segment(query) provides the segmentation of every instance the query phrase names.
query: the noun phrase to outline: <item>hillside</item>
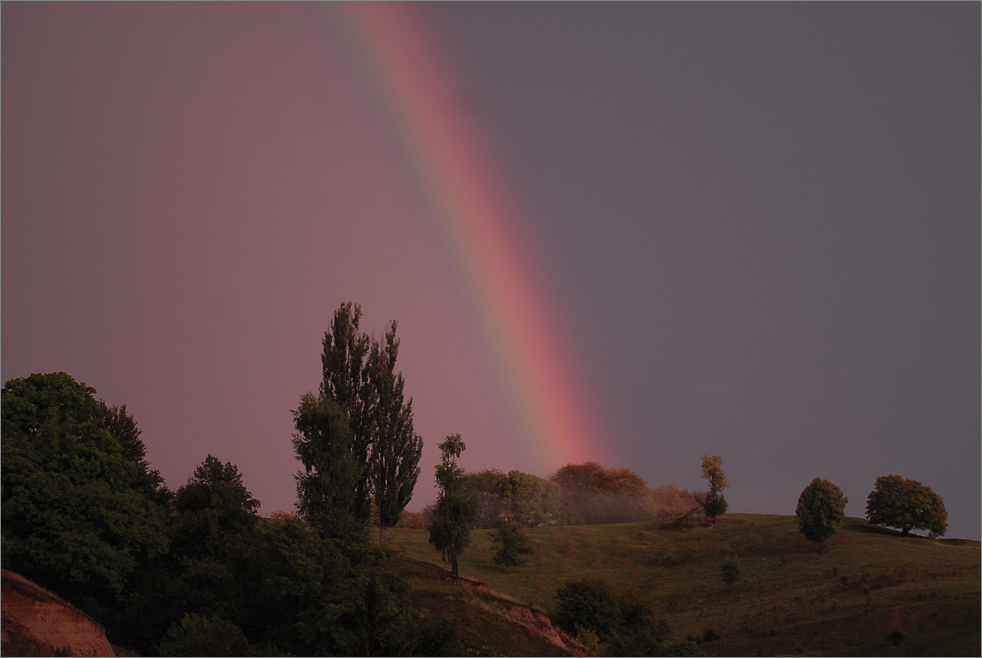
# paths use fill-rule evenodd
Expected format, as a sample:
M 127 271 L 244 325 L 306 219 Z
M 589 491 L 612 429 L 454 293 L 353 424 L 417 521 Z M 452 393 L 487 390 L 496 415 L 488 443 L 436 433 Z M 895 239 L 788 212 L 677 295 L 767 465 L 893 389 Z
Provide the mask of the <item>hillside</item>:
M 669 522 L 539 528 L 526 530 L 537 550 L 525 567 L 508 572 L 492 564 L 489 531 L 474 531 L 473 542 L 460 561 L 461 576 L 488 583 L 491 591 L 502 593 L 536 609 L 549 611 L 557 587 L 565 581 L 598 576 L 620 586 L 631 584 L 654 593 L 677 638 L 697 637 L 705 651 L 721 655 L 980 655 L 980 542 L 902 537 L 897 533 L 849 517 L 825 554 L 799 534 L 793 516 L 733 514 L 722 517 L 716 526 L 672 530 Z M 429 544 L 426 530 L 392 529 L 391 546 L 400 549 L 402 558 L 440 564 L 439 555 Z M 742 577 L 729 588 L 722 579 L 721 562 L 729 554 L 740 558 Z M 708 629 L 714 629 L 720 639 L 704 641 Z
M 2 574 L 2 650 L 2 655 L 33 656 L 66 655 L 87 656 L 115 656 L 114 649 L 107 640 L 104 629 L 96 622 L 58 597 L 19 575 L 3 569 Z

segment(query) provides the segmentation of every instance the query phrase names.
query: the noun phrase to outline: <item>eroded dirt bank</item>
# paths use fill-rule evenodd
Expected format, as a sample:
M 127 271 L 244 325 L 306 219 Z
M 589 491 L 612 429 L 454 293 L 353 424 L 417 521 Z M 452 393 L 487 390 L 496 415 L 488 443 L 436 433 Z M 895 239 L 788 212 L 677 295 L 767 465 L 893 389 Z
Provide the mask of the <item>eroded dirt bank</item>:
M 2 569 L 2 643 L 2 655 L 53 655 L 55 651 L 66 651 L 75 656 L 116 656 L 102 627 L 86 615 L 19 575 Z

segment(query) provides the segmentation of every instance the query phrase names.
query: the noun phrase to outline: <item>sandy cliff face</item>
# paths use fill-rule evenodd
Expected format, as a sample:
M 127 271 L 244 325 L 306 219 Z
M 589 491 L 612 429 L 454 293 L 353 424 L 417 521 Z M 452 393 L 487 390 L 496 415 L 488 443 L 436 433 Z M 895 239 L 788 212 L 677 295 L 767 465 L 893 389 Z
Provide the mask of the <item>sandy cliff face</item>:
M 19 575 L 2 570 L 2 655 L 52 655 L 54 651 L 61 650 L 76 656 L 115 656 L 102 627 L 87 616 Z

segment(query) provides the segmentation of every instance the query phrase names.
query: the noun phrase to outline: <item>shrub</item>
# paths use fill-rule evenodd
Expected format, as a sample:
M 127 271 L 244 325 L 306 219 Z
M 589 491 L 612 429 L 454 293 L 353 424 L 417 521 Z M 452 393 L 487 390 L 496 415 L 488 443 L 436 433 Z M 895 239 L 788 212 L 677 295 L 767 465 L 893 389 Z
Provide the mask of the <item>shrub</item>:
M 560 628 L 572 634 L 577 633 L 577 627 L 594 631 L 602 642 L 612 638 L 618 624 L 620 612 L 617 600 L 608 584 L 601 579 L 585 579 L 580 581 L 568 582 L 557 589 L 558 605 L 555 612 L 555 621 Z
M 492 558 L 494 563 L 507 568 L 521 566 L 525 561 L 527 556 L 533 552 L 533 547 L 530 540 L 516 521 L 500 525 L 491 535 L 492 545 L 498 549 Z
M 741 568 L 739 559 L 734 556 L 729 556 L 722 562 L 722 569 L 723 579 L 727 586 L 733 585 L 741 576 Z
M 249 655 L 249 643 L 242 631 L 232 622 L 214 615 L 185 614 L 180 622 L 175 622 L 168 631 L 166 639 L 158 648 L 161 656 L 242 656 Z

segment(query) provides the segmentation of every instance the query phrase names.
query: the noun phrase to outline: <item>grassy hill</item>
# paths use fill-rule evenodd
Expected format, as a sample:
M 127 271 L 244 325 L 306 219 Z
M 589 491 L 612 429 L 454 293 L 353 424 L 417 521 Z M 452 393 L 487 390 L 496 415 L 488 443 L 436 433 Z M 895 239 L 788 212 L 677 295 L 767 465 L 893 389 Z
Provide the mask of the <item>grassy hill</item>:
M 488 583 L 491 591 L 546 612 L 552 608 L 557 587 L 569 580 L 600 576 L 615 585 L 632 585 L 653 592 L 678 639 L 697 637 L 705 651 L 721 655 L 980 655 L 980 563 L 980 542 L 961 540 L 931 541 L 872 526 L 860 519 L 847 519 L 825 554 L 799 534 L 793 516 L 727 514 L 713 527 L 697 526 L 679 530 L 664 521 L 600 526 L 573 526 L 527 529 L 537 551 L 524 567 L 509 572 L 492 564 L 489 531 L 474 531 L 473 541 L 460 562 L 461 576 Z M 434 578 L 423 566 L 411 567 L 415 560 L 440 565 L 439 555 L 429 544 L 426 530 L 391 529 L 391 546 L 400 549 L 404 568 L 421 596 L 431 590 L 436 601 L 454 592 L 437 592 Z M 740 559 L 742 577 L 730 587 L 723 582 L 721 564 L 730 554 Z M 507 651 L 532 656 L 546 651 L 527 644 Z M 711 628 L 720 639 L 704 641 Z M 505 647 L 497 641 L 490 643 L 500 651 Z

